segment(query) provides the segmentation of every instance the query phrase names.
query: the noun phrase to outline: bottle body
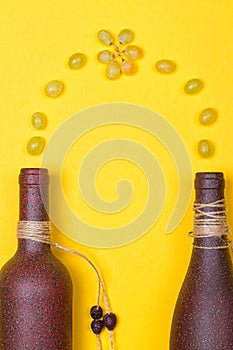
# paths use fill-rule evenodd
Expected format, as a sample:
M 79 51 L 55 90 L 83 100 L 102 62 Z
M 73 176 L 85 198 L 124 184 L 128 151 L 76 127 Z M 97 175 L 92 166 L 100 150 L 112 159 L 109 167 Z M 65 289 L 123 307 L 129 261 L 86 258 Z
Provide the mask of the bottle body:
M 223 249 L 217 253 L 213 250 L 205 251 L 194 248 L 191 258 L 191 261 L 177 301 L 174 313 L 171 332 L 170 346 L 170 350 L 233 350 L 233 275 L 231 258 L 229 252 L 223 251 Z
M 25 254 L 24 256 L 20 250 L 14 256 L 3 268 L 0 275 L 1 317 L 1 350 L 21 350 L 25 349 L 37 350 L 41 349 L 62 350 L 72 350 L 72 284 L 68 272 L 58 259 L 49 251 L 44 254 Z
M 227 235 L 215 235 L 207 234 L 206 237 L 204 231 L 208 232 L 209 227 L 205 223 L 203 234 L 198 237 L 194 237 L 194 245 L 189 266 L 177 300 L 172 322 L 170 341 L 170 350 L 233 350 L 233 272 L 231 256 L 229 251 Z M 197 188 L 196 201 L 206 204 L 215 202 L 223 199 L 223 188 L 202 188 Z M 216 205 L 212 208 L 204 205 L 204 210 L 219 212 L 223 211 Z M 214 173 L 213 177 L 220 176 Z
M 1 350 L 39 350 L 43 349 L 60 350 L 72 350 L 72 284 L 70 276 L 66 268 L 53 254 L 49 244 L 29 239 L 20 238 L 18 241 L 18 248 L 15 254 L 3 267 L 0 274 L 0 338 Z M 26 198 L 21 199 L 21 210 L 20 219 L 26 219 L 32 221 L 39 221 L 48 220 L 46 211 L 41 198 L 38 197 L 38 184 L 26 184 L 23 193 L 27 193 Z M 34 193 L 34 201 L 30 201 L 30 193 Z M 40 218 L 37 211 L 39 207 Z M 48 191 L 44 188 L 44 192 Z

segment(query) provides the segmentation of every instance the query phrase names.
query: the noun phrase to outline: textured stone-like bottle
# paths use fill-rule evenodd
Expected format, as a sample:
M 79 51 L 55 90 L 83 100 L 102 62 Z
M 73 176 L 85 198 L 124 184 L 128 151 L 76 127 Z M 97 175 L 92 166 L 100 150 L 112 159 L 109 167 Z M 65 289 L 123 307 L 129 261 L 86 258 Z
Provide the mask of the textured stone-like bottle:
M 194 229 L 193 233 L 194 239 L 194 246 L 190 262 L 186 276 L 179 294 L 174 313 L 171 330 L 170 345 L 170 350 L 233 350 L 233 271 L 227 235 L 227 229 L 224 206 L 224 179 L 222 173 L 197 173 L 195 183 L 196 191 Z
M 72 284 L 70 276 L 66 268 L 52 253 L 49 242 L 45 241 L 49 239 L 48 220 L 47 210 L 48 196 L 48 185 L 49 179 L 47 169 L 37 168 L 22 169 L 19 179 L 20 187 L 20 206 L 19 221 L 21 229 L 18 238 L 18 248 L 16 253 L 3 267 L 0 274 L 0 350 L 72 350 Z

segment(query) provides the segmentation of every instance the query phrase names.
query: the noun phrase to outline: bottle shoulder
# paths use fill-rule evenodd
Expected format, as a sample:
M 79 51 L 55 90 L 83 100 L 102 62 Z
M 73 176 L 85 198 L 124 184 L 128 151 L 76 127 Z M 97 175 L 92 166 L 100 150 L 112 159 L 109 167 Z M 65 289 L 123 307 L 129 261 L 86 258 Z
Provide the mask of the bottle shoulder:
M 2 268 L 0 272 L 0 279 L 1 283 L 13 284 L 22 283 L 33 283 L 37 281 L 42 285 L 48 282 L 56 285 L 60 285 L 66 288 L 71 288 L 72 284 L 71 277 L 68 270 L 62 262 L 50 251 L 48 251 L 44 254 L 32 255 L 34 254 L 23 254 L 18 250 L 6 263 Z
M 202 277 L 207 276 L 205 277 L 223 276 L 221 277 L 232 276 L 233 279 L 233 267 L 232 260 L 229 248 L 219 249 L 212 248 L 210 249 L 199 249 L 198 247 L 194 247 L 191 256 L 190 262 L 188 268 L 188 272 L 196 275 Z
M 233 319 L 233 301 L 232 297 L 233 293 L 233 267 L 230 253 L 227 249 L 211 250 L 202 250 L 195 248 L 193 250 L 188 268 L 178 296 L 177 304 L 183 304 L 183 303 L 191 309 L 201 308 L 208 304 L 211 305 L 219 305 L 225 310 L 231 309 L 232 321 Z

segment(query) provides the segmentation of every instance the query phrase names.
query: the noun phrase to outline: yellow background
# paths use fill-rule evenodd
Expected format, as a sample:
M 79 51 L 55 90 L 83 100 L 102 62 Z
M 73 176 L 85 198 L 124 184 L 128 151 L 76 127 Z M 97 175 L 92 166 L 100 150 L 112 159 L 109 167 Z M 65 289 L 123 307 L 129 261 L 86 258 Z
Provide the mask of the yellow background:
M 88 107 L 109 102 L 127 102 L 137 104 L 156 111 L 172 123 L 183 139 L 190 153 L 194 171 L 223 171 L 227 180 L 227 200 L 230 224 L 233 225 L 233 178 L 232 155 L 233 104 L 232 96 L 233 74 L 232 23 L 233 1 L 201 0 L 190 1 L 182 0 L 117 1 L 29 0 L 11 1 L 3 0 L 0 5 L 1 51 L 1 84 L 0 107 L 1 111 L 0 202 L 0 260 L 1 266 L 16 250 L 15 230 L 18 210 L 18 192 L 17 177 L 21 167 L 38 167 L 42 158 L 27 155 L 26 144 L 30 137 L 40 133 L 48 141 L 54 130 L 67 118 Z M 192 225 L 192 204 L 179 227 L 170 235 L 165 234 L 167 218 L 171 213 L 178 188 L 174 164 L 157 140 L 151 140 L 150 136 L 122 127 L 118 134 L 113 126 L 102 130 L 100 136 L 96 130 L 95 135 L 98 142 L 110 136 L 117 137 L 121 135 L 138 140 L 148 147 L 154 143 L 160 150 L 156 155 L 165 173 L 168 193 L 163 212 L 158 221 L 148 233 L 135 242 L 123 247 L 114 249 L 96 249 L 85 247 L 71 241 L 60 233 L 56 233 L 56 241 L 85 253 L 96 263 L 104 277 L 113 310 L 118 314 L 119 322 L 115 332 L 116 349 L 146 349 L 167 350 L 171 319 L 176 298 L 189 261 L 192 241 L 186 237 Z M 97 349 L 96 339 L 89 329 L 89 307 L 95 304 L 97 288 L 96 278 L 91 268 L 82 260 L 64 253 L 57 253 L 69 269 L 73 277 L 75 290 L 74 307 L 74 350 Z M 97 62 L 96 54 L 105 47 L 97 41 L 97 34 L 100 29 L 107 29 L 116 35 L 122 28 L 131 28 L 135 34 L 134 44 L 143 48 L 144 56 L 139 62 L 139 72 L 133 77 L 122 76 L 118 81 L 108 81 L 104 75 L 104 66 Z M 140 195 L 144 201 L 145 180 L 132 165 L 117 161 L 101 171 L 97 178 L 98 191 L 107 200 L 113 200 L 116 177 L 131 177 L 134 183 L 136 203 L 125 218 L 123 210 L 112 224 L 106 213 L 106 219 L 93 217 L 99 225 L 124 224 L 140 211 Z M 75 200 L 69 181 L 70 168 L 76 171 L 70 174 L 73 181 L 78 169 L 78 162 L 84 155 L 94 135 L 86 136 L 76 148 L 79 152 L 68 155 L 64 169 L 64 188 L 72 206 L 78 210 L 79 204 Z M 216 149 L 213 158 L 201 160 L 196 150 L 196 143 L 204 137 L 213 140 Z M 54 79 L 61 79 L 65 85 L 64 94 L 55 100 L 45 96 L 43 90 L 46 83 Z M 206 107 L 216 108 L 220 114 L 214 126 L 204 127 L 198 124 L 198 114 Z M 166 77 L 155 72 L 155 62 L 163 57 L 176 61 L 178 70 L 173 74 Z M 184 95 L 183 88 L 186 81 L 195 77 L 203 79 L 205 85 L 202 92 L 194 96 Z M 87 64 L 79 71 L 71 71 L 66 64 L 68 59 L 74 52 L 84 52 L 88 58 Z M 48 117 L 48 125 L 45 131 L 37 132 L 31 127 L 30 116 L 37 111 L 44 112 Z M 104 350 L 109 348 L 106 330 L 102 336 Z M 85 205 L 80 205 L 80 214 L 85 218 Z

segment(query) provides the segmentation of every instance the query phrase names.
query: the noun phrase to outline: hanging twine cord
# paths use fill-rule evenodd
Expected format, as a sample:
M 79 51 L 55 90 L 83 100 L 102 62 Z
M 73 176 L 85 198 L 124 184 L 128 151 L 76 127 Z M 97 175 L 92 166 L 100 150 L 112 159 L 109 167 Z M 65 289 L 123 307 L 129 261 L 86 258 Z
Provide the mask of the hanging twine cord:
M 92 261 L 87 257 L 81 253 L 76 251 L 69 248 L 64 247 L 58 244 L 59 243 L 53 243 L 55 244 L 51 244 L 54 248 L 66 251 L 67 252 L 74 254 L 82 258 L 89 263 L 94 270 L 96 274 L 98 279 L 98 283 L 99 287 L 98 288 L 97 305 L 99 306 L 100 302 L 100 285 L 101 287 L 103 292 L 104 300 L 107 312 L 109 313 L 111 312 L 108 297 L 105 288 L 104 283 L 102 279 L 98 270 Z
M 98 335 L 97 333 L 96 338 L 97 338 L 98 350 L 102 350 L 102 345 L 100 337 L 99 333 Z
M 112 312 L 111 311 L 109 302 L 103 280 L 98 270 L 92 261 L 87 257 L 81 253 L 71 249 L 62 246 L 57 243 L 53 243 L 55 244 L 51 244 L 54 248 L 66 251 L 67 252 L 74 254 L 82 258 L 89 263 L 94 270 L 97 276 L 98 280 L 98 284 L 97 303 L 98 307 L 100 304 L 100 296 L 101 288 L 102 288 L 105 306 L 108 313 Z M 110 350 L 114 350 L 113 335 L 113 334 L 111 330 L 109 334 L 110 340 Z M 102 350 L 102 346 L 99 334 L 96 335 L 97 338 L 98 350 Z
M 51 225 L 50 221 L 18 221 L 17 226 L 17 239 L 28 239 L 42 243 L 48 244 L 52 246 L 53 248 L 65 251 L 80 257 L 86 261 L 93 269 L 96 274 L 98 281 L 97 304 L 98 307 L 100 307 L 100 302 L 101 290 L 102 288 L 104 303 L 108 314 L 112 313 L 111 312 L 110 304 L 104 283 L 99 271 L 95 265 L 88 257 L 81 253 L 75 250 L 62 246 L 57 243 L 51 243 L 50 239 Z M 111 329 L 109 332 L 110 346 L 110 350 L 114 350 L 113 332 Z M 98 350 L 102 350 L 102 346 L 101 341 L 99 334 L 96 334 Z
M 193 232 L 188 233 L 190 237 L 197 238 L 218 237 L 227 236 L 229 232 L 229 228 L 227 223 L 226 214 L 225 203 L 224 199 L 223 199 L 210 203 L 194 203 L 194 209 L 195 215 L 194 213 Z M 223 240 L 224 245 L 209 247 L 205 246 L 193 245 L 195 248 L 211 250 L 220 249 L 224 249 L 229 248 L 230 241 Z

